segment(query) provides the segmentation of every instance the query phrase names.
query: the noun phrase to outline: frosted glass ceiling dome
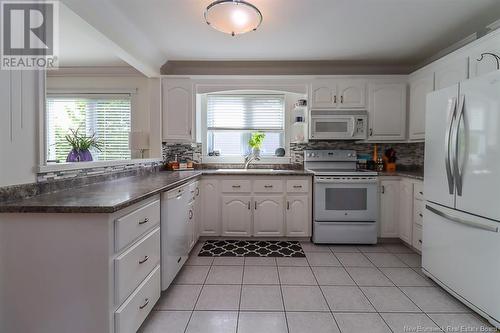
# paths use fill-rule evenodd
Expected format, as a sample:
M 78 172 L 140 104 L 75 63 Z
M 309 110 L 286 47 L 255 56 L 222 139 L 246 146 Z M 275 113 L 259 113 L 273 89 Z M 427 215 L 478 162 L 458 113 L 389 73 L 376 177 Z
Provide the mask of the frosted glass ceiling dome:
M 233 36 L 256 30 L 260 25 L 263 18 L 261 13 L 257 7 L 245 1 L 239 0 L 219 0 L 212 3 L 207 7 L 204 15 L 207 24 L 222 32 L 230 34 Z

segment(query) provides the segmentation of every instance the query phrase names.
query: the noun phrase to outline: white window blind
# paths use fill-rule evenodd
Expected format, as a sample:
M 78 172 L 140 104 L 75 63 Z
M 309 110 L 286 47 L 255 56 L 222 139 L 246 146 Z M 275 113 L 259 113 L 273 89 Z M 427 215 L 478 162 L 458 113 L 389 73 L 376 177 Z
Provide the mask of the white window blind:
M 129 135 L 131 124 L 131 98 L 129 94 L 112 94 L 106 95 L 101 94 L 97 95 L 48 95 L 46 103 L 46 126 L 47 160 L 64 162 L 71 148 L 65 139 L 65 135 L 70 133 L 70 129 L 79 129 L 80 133 L 88 135 L 95 133 L 102 143 L 102 151 L 92 150 L 93 160 L 98 161 L 123 160 L 132 158 L 129 146 Z
M 261 156 L 274 156 L 276 149 L 284 146 L 284 95 L 251 95 L 247 94 L 237 95 L 229 95 L 216 94 L 207 96 L 207 143 L 208 153 L 215 151 L 219 151 L 221 156 L 243 156 L 249 152 L 248 142 L 253 132 L 263 132 L 265 137 L 261 151 Z

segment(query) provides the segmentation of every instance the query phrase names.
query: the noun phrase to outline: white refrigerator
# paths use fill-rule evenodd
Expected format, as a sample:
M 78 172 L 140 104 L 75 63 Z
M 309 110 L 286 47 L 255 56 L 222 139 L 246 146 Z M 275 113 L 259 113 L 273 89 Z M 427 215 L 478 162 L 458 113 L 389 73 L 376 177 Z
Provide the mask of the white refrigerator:
M 426 202 L 423 227 L 422 264 L 424 273 L 430 277 L 461 301 L 484 317 L 495 326 L 500 328 L 500 115 L 500 70 L 477 78 L 465 81 L 457 85 L 431 93 L 427 96 L 424 194 Z

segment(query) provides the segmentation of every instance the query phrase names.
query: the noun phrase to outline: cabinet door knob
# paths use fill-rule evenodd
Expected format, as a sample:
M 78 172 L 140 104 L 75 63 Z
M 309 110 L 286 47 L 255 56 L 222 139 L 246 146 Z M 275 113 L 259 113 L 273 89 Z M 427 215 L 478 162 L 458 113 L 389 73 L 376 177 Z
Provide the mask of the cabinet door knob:
M 423 217 L 423 214 L 421 213 L 418 214 L 420 215 L 418 216 Z
M 146 255 L 144 258 L 144 259 L 139 260 L 139 264 L 142 264 L 148 261 L 149 257 L 149 256 Z

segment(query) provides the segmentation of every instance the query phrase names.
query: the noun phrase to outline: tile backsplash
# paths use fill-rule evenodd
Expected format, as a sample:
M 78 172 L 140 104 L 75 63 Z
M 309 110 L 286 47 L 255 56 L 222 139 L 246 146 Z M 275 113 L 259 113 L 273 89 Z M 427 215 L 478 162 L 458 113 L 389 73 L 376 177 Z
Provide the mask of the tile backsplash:
M 350 141 L 310 141 L 312 142 L 301 144 L 291 144 L 290 151 L 292 168 L 302 168 L 304 155 L 303 151 L 307 149 L 352 149 L 356 150 L 358 154 L 369 154 L 373 153 L 374 143 L 357 143 Z M 422 167 L 424 162 L 424 143 L 377 143 L 379 151 L 383 152 L 388 148 L 392 148 L 396 150 L 398 159 L 397 164 L 409 167 Z M 202 148 L 201 144 L 167 143 L 163 143 L 163 161 L 171 161 L 175 159 L 175 155 L 180 160 L 186 159 L 191 160 L 198 164 L 201 160 L 202 152 Z
M 304 156 L 303 151 L 309 149 L 353 149 L 359 154 L 372 154 L 375 144 L 371 143 L 357 143 L 349 141 L 310 141 L 309 143 L 299 144 L 291 144 L 290 150 L 291 152 L 291 159 L 293 164 L 303 164 Z M 397 154 L 397 164 L 409 167 L 423 167 L 424 161 L 424 151 L 425 143 L 377 143 L 378 151 L 383 153 L 387 148 L 393 148 Z

